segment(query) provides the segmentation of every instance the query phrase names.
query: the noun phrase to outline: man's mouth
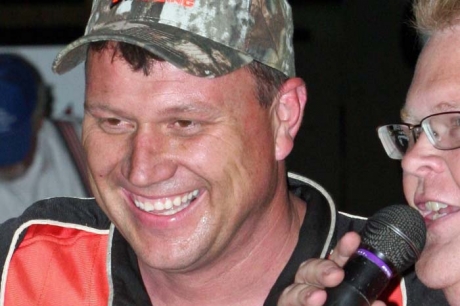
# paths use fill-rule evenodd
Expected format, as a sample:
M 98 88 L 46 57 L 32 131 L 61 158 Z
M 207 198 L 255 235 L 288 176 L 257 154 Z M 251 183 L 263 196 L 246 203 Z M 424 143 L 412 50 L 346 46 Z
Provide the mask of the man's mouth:
M 136 197 L 133 199 L 136 207 L 146 212 L 159 215 L 171 215 L 176 213 L 184 209 L 189 206 L 192 201 L 197 197 L 199 193 L 198 189 L 192 191 L 178 196 L 162 198 L 161 200 L 151 200 L 143 198 L 143 199 Z
M 448 207 L 448 205 L 443 203 L 433 201 L 425 202 L 424 209 L 420 209 L 422 214 L 425 219 L 433 220 L 433 221 L 438 219 L 446 215 L 448 214 L 442 210 Z
M 452 206 L 444 203 L 433 201 L 428 201 L 423 204 L 418 206 L 418 208 L 421 213 L 426 220 L 434 221 L 452 213 L 454 213 L 460 210 L 460 207 Z

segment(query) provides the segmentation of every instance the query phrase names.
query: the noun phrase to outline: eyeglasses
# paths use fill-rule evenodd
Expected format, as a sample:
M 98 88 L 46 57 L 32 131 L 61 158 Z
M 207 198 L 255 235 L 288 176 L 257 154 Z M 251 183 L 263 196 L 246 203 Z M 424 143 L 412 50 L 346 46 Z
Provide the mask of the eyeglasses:
M 432 145 L 436 148 L 442 150 L 450 150 L 460 148 L 460 111 L 455 112 L 447 112 L 439 113 L 428 116 L 421 120 L 420 124 L 416 125 L 406 124 L 405 123 L 397 124 L 384 125 L 377 128 L 378 135 L 387 154 L 391 159 L 401 160 L 405 154 L 412 148 L 423 130 Z

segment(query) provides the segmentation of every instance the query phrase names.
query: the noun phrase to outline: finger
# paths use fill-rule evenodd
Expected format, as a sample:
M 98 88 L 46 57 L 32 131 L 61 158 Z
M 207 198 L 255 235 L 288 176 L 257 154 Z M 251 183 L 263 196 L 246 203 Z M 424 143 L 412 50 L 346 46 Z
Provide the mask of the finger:
M 355 232 L 348 232 L 340 239 L 337 245 L 334 249 L 329 259 L 333 260 L 336 263 L 342 268 L 351 256 L 352 256 L 359 246 L 361 239 L 359 235 Z
M 343 270 L 334 262 L 330 260 L 322 259 L 309 259 L 300 265 L 295 277 L 295 283 L 305 284 L 321 288 L 335 286 L 339 284 L 342 280 L 344 276 Z
M 326 300 L 326 293 L 323 289 L 313 286 L 306 284 L 295 283 L 284 290 L 278 302 L 277 306 L 319 306 L 323 305 Z
M 386 304 L 384 302 L 380 301 L 376 301 L 370 306 L 386 306 Z

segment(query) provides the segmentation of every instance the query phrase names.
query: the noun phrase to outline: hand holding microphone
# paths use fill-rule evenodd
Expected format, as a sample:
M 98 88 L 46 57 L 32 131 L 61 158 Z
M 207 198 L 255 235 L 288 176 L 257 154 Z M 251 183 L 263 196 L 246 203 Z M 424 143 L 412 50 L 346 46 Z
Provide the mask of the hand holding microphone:
M 415 263 L 423 249 L 426 237 L 426 228 L 422 217 L 416 210 L 406 205 L 391 205 L 380 210 L 368 220 L 361 234 L 362 239 L 360 247 L 344 267 L 345 275 L 344 280 L 336 287 L 326 289 L 327 295 L 326 306 L 370 306 L 372 302 L 376 300 L 394 276 L 401 273 Z
M 424 246 L 426 231 L 424 222 L 420 214 L 414 209 L 406 205 L 394 205 L 382 209 L 369 219 L 361 233 L 362 239 L 360 245 L 360 236 L 354 232 L 349 232 L 341 238 L 329 259 L 311 259 L 301 265 L 296 275 L 295 282 L 284 291 L 277 306 L 319 306 L 323 305 L 350 306 L 361 305 L 384 306 L 383 302 L 375 300 L 388 283 L 392 276 L 388 276 L 388 271 L 382 271 L 379 267 L 379 261 L 391 263 L 385 264 L 390 270 L 395 269 L 392 274 L 399 274 L 415 262 Z M 363 262 L 362 253 L 373 251 L 379 260 L 373 259 L 377 264 L 367 258 Z M 374 277 L 381 277 L 383 273 L 385 277 L 375 282 Z M 335 287 L 324 290 L 323 287 Z

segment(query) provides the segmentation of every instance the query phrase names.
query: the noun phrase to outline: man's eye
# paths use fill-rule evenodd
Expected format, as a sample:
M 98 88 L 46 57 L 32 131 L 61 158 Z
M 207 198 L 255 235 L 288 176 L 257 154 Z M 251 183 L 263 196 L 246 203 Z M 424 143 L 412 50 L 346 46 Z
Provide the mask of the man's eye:
M 122 122 L 118 119 L 114 118 L 107 118 L 102 121 L 109 125 L 114 126 L 116 126 L 120 124 Z
M 171 128 L 171 132 L 174 133 L 179 136 L 190 136 L 195 135 L 200 132 L 201 132 L 203 127 L 202 122 L 197 121 L 193 120 L 185 120 L 179 119 L 181 120 L 174 120 L 169 127 Z
M 99 120 L 99 124 L 101 128 L 101 129 L 108 133 L 112 134 L 116 134 L 128 132 L 134 129 L 134 125 L 129 122 L 121 120 L 116 118 L 111 117 L 109 118 L 102 118 Z
M 181 128 L 185 128 L 192 127 L 195 125 L 193 121 L 187 120 L 177 120 L 175 123 L 176 126 Z
M 442 124 L 447 127 L 450 128 L 455 127 L 459 127 L 460 125 L 460 117 L 459 115 L 455 113 L 456 114 L 449 114 L 439 115 L 438 125 Z

